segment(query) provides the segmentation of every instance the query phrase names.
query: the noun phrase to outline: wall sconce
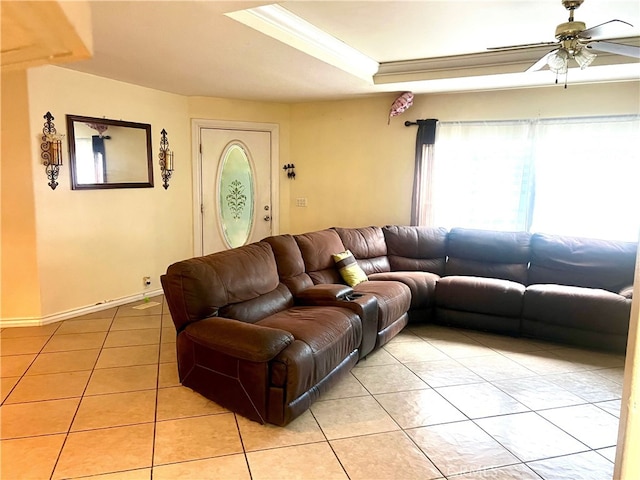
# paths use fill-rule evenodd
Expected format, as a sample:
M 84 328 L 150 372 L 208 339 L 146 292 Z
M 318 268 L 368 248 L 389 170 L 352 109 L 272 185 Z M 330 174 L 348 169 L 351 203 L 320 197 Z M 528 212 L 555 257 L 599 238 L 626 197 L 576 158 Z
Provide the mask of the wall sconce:
M 57 180 L 59 172 L 59 168 L 62 164 L 62 137 L 65 135 L 57 134 L 55 126 L 53 122 L 54 118 L 49 111 L 42 117 L 47 121 L 44 123 L 41 147 L 41 156 L 49 182 L 48 184 L 53 191 L 58 185 Z
M 287 177 L 290 179 L 295 179 L 296 175 L 295 170 L 295 165 L 293 164 L 287 164 L 283 166 L 283 170 L 286 170 L 287 174 Z
M 171 176 L 174 169 L 174 161 L 173 152 L 169 150 L 169 143 L 167 137 L 167 133 L 165 129 L 162 129 L 161 134 L 160 148 L 159 157 L 159 162 L 161 171 L 161 175 L 163 180 L 163 186 L 166 190 L 169 186 L 169 180 Z

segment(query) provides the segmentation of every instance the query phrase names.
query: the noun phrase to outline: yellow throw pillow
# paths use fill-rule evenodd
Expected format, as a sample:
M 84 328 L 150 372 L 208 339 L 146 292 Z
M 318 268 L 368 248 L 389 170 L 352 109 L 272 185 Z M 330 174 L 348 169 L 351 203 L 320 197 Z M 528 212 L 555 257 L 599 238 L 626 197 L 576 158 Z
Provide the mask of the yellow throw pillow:
M 332 255 L 336 265 L 343 279 L 349 286 L 353 287 L 368 280 L 368 277 L 358 264 L 352 253 L 348 249 L 347 251 Z

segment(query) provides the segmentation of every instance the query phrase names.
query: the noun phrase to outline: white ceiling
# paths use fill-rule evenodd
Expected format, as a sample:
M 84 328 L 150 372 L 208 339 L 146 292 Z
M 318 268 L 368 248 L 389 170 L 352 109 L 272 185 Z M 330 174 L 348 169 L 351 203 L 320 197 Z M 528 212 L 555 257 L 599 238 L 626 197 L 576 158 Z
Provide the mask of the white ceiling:
M 532 73 L 521 73 L 550 48 L 518 52 L 522 58 L 510 59 L 507 52 L 488 58 L 486 48 L 517 44 L 554 41 L 555 25 L 567 21 L 568 13 L 558 0 L 483 0 L 361 1 L 284 1 L 279 6 L 356 50 L 380 67 L 379 72 L 393 71 L 395 76 L 386 79 L 380 74 L 375 80 L 356 74 L 343 62 L 331 62 L 318 45 L 313 48 L 291 34 L 265 34 L 224 14 L 270 4 L 263 1 L 91 1 L 94 42 L 94 57 L 64 67 L 178 94 L 286 102 L 344 98 L 381 92 L 412 91 L 416 93 L 516 87 L 554 84 L 555 75 L 548 70 Z M 640 2 L 636 0 L 586 0 L 574 16 L 589 27 L 614 19 L 624 20 L 636 26 L 621 28 L 612 38 L 640 37 Z M 600 55 L 587 70 L 570 69 L 569 83 L 594 81 L 640 79 L 640 62 L 626 57 Z M 455 57 L 443 66 L 424 59 L 481 53 L 467 57 Z M 485 69 L 486 58 L 500 65 Z M 482 63 L 481 68 L 467 69 L 474 61 Z M 626 63 L 621 66 L 605 66 L 620 61 Z

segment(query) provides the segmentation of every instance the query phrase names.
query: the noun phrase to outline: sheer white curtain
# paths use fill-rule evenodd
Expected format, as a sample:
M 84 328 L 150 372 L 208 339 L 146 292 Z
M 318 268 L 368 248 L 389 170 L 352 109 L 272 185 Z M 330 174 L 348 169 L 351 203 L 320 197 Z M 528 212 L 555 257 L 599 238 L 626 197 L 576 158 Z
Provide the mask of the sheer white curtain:
M 433 202 L 433 190 L 431 187 L 433 176 L 434 154 L 434 145 L 423 144 L 421 147 L 421 161 L 416 163 L 416 176 L 414 188 L 414 196 L 412 214 L 412 225 L 434 225 L 433 218 L 434 211 Z
M 436 137 L 433 182 L 433 225 L 450 228 L 457 226 L 503 230 L 526 230 L 530 222 L 530 207 L 532 199 L 534 178 L 531 152 L 532 146 L 532 127 L 529 121 L 514 122 L 440 123 Z
M 432 201 L 431 217 L 433 226 L 478 228 L 516 231 L 520 230 L 611 239 L 636 241 L 640 232 L 640 209 L 634 198 L 640 185 L 640 116 L 630 116 L 548 119 L 496 122 L 439 122 L 433 161 L 433 173 L 428 184 Z
M 535 125 L 536 194 L 532 230 L 562 234 L 632 241 L 637 240 L 640 227 L 640 206 L 634 198 L 640 186 L 640 119 L 631 117 L 544 120 Z

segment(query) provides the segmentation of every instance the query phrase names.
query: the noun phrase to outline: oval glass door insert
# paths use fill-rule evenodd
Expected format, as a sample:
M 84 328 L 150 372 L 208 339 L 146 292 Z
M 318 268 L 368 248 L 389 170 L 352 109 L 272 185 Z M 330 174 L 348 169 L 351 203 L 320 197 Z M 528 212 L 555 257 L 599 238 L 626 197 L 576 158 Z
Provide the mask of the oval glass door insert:
M 218 209 L 221 228 L 225 241 L 231 249 L 244 245 L 249 238 L 253 224 L 254 210 L 254 176 L 252 166 L 246 151 L 242 145 L 236 142 L 232 142 L 223 151 L 218 185 L 219 193 Z

